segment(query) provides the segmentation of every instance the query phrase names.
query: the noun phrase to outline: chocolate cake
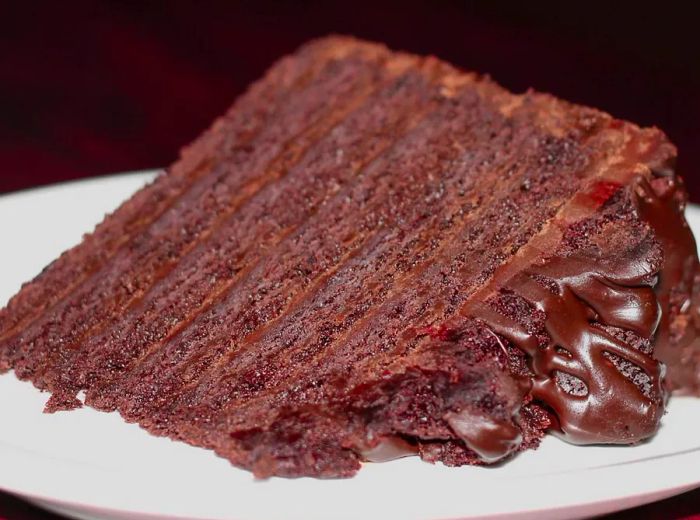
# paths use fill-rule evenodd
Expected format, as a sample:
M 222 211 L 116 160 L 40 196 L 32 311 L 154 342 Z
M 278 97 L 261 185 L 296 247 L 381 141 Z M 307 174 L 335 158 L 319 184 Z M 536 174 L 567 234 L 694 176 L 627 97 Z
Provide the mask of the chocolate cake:
M 511 94 L 485 77 L 462 72 L 435 58 L 391 52 L 383 46 L 338 36 L 311 42 L 273 66 L 163 174 L 105 219 L 81 244 L 63 254 L 17 294 L 0 314 L 0 367 L 52 393 L 46 411 L 68 410 L 84 404 L 120 414 L 151 432 L 208 448 L 258 476 L 350 476 L 366 461 L 380 461 L 410 454 L 451 465 L 492 463 L 536 445 L 548 430 L 573 443 L 634 444 L 656 433 L 670 390 L 699 393 L 698 298 L 700 283 L 695 242 L 683 216 L 686 194 L 673 168 L 676 151 L 661 131 L 632 124 L 540 93 Z

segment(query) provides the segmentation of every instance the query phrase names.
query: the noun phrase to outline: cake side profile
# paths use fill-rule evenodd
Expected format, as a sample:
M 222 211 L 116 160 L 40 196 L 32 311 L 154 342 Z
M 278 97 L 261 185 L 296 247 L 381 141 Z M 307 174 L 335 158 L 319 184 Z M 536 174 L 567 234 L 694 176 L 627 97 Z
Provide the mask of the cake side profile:
M 0 313 L 0 368 L 52 393 L 46 411 L 69 410 L 83 405 L 114 412 L 154 433 L 210 449 L 258 475 L 337 477 L 354 475 L 362 461 L 382 461 L 410 454 L 450 465 L 494 463 L 524 449 L 535 448 L 547 430 L 575 444 L 633 444 L 655 435 L 670 392 L 700 393 L 700 273 L 694 238 L 683 216 L 687 194 L 673 168 L 676 151 L 659 129 L 648 129 L 539 93 L 511 94 L 487 78 L 463 72 L 435 58 L 392 52 L 383 46 L 340 36 L 312 41 L 271 68 L 164 173 L 130 199 L 23 288 Z

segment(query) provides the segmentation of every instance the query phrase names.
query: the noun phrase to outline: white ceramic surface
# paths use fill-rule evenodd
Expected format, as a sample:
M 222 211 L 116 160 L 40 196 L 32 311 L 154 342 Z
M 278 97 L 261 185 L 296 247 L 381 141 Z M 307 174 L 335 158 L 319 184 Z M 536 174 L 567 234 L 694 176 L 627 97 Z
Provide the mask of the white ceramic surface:
M 574 447 L 548 437 L 539 450 L 522 454 L 500 468 L 449 468 L 429 465 L 415 458 L 365 466 L 356 478 L 346 480 L 274 479 L 260 482 L 209 452 L 151 436 L 118 416 L 87 409 L 50 415 L 40 413 L 48 396 L 8 374 L 0 377 L 0 488 L 75 518 L 112 520 L 162 518 L 274 520 L 343 518 L 348 520 L 502 518 L 574 518 L 605 513 L 657 500 L 700 486 L 700 399 L 674 398 L 659 434 L 651 441 L 636 447 Z M 82 234 L 153 175 L 142 173 L 73 183 L 0 197 L 0 305 L 61 251 L 79 241 Z M 700 209 L 690 207 L 689 218 L 696 231 L 700 230 Z

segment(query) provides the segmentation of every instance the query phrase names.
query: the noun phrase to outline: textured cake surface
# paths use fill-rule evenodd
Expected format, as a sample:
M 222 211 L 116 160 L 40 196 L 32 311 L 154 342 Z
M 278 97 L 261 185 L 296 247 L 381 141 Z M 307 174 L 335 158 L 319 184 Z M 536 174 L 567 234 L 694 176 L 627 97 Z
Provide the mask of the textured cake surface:
M 209 448 L 259 476 L 350 476 L 367 460 L 378 461 L 409 454 L 451 465 L 489 463 L 536 445 L 548 429 L 575 443 L 635 443 L 655 433 L 670 389 L 698 393 L 698 273 L 694 242 L 683 216 L 685 192 L 672 167 L 676 151 L 659 130 L 642 128 L 540 93 L 511 94 L 485 78 L 459 71 L 438 59 L 392 52 L 382 46 L 340 36 L 313 41 L 277 63 L 168 169 L 24 287 L 0 313 L 0 368 L 51 392 L 48 412 L 83 406 L 76 396 L 84 390 L 86 405 L 118 413 L 154 433 Z

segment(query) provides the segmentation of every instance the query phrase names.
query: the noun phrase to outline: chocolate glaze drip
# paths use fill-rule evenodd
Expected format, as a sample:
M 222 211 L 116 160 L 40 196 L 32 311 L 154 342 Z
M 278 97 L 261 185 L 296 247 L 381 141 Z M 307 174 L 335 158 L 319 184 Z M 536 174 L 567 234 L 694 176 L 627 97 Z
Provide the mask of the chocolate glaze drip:
M 640 215 L 652 228 L 664 251 L 664 265 L 656 290 L 662 313 L 661 322 L 655 343 L 655 356 L 669 367 L 667 383 L 671 390 L 696 394 L 700 393 L 700 357 L 698 346 L 700 339 L 700 271 L 695 240 L 683 214 L 687 199 L 681 178 L 670 176 L 655 178 L 651 183 L 643 178 L 638 178 L 635 187 L 637 208 Z
M 452 429 L 471 449 L 477 453 L 482 460 L 488 463 L 496 462 L 504 456 L 518 448 L 522 441 L 522 436 L 518 427 L 511 420 L 497 420 L 488 416 L 466 410 L 448 413 L 445 418 Z M 513 410 L 514 415 L 519 409 L 519 405 L 517 410 Z
M 355 449 L 360 455 L 364 461 L 371 462 L 384 462 L 418 454 L 418 448 L 404 439 L 398 436 L 384 436 L 375 444 L 371 447 L 367 446 L 360 446 Z
M 694 240 L 682 216 L 682 205 L 678 201 L 678 179 L 664 179 L 667 189 L 658 195 L 642 176 L 632 183 L 640 217 L 648 223 L 663 246 L 665 262 L 659 276 L 660 283 L 655 288 L 655 268 L 646 261 L 600 257 L 590 254 L 548 258 L 517 273 L 502 285 L 502 289 L 519 295 L 545 314 L 545 327 L 552 341 L 543 347 L 535 336 L 514 320 L 501 314 L 484 301 L 470 303 L 463 313 L 483 322 L 501 338 L 505 338 L 528 355 L 533 376 L 529 380 L 529 394 L 552 411 L 556 434 L 569 442 L 577 444 L 607 443 L 625 444 L 638 442 L 656 433 L 665 407 L 667 391 L 663 383 L 666 369 L 664 364 L 613 336 L 599 325 L 607 325 L 629 330 L 644 338 L 657 337 L 657 344 L 664 352 L 674 340 L 669 314 L 671 292 L 678 287 L 692 288 L 697 269 Z M 519 410 L 513 410 L 513 417 L 497 423 L 465 428 L 466 421 L 447 420 L 468 446 L 487 462 L 498 460 L 515 450 L 519 444 L 518 431 L 513 424 Z M 646 393 L 619 371 L 605 353 L 614 355 L 635 365 L 647 374 L 651 385 Z M 569 374 L 585 385 L 586 395 L 573 395 L 557 383 L 557 373 Z M 683 339 L 674 341 L 685 346 L 697 339 L 697 321 L 685 327 Z M 692 306 L 689 300 L 680 307 L 687 313 Z

